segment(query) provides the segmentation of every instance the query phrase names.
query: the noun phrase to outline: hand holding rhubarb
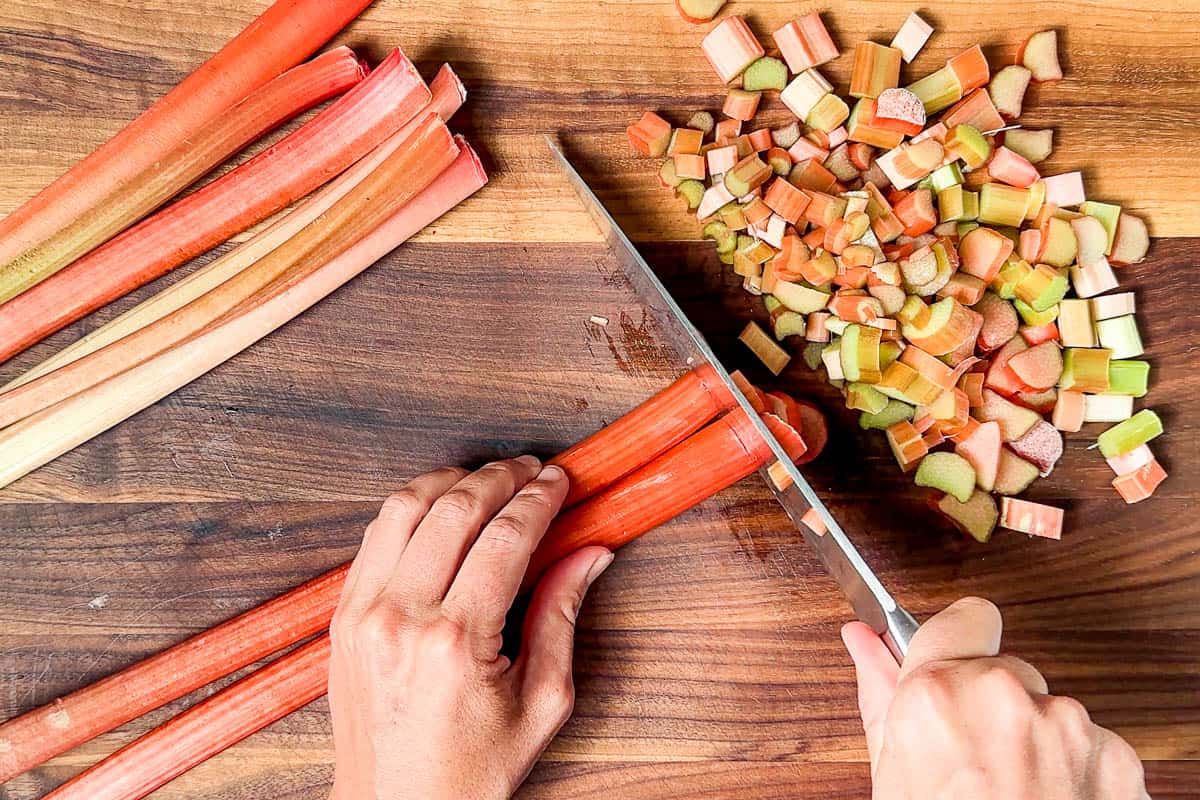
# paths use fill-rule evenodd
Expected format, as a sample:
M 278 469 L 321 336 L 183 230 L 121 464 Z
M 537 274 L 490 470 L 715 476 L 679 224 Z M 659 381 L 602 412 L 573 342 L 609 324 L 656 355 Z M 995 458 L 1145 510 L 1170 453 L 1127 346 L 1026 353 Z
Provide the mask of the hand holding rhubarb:
M 365 798 L 507 798 L 520 786 L 538 756 L 571 713 L 574 699 L 571 672 L 575 619 L 588 588 L 613 559 L 603 547 L 586 547 L 555 565 L 539 582 L 526 617 L 520 653 L 515 662 L 500 654 L 500 634 L 532 553 L 567 494 L 568 482 L 562 469 L 525 457 L 491 464 L 472 474 L 456 469 L 440 470 L 418 478 L 388 500 L 368 531 L 351 571 L 332 626 L 329 689 L 336 755 L 334 800 Z

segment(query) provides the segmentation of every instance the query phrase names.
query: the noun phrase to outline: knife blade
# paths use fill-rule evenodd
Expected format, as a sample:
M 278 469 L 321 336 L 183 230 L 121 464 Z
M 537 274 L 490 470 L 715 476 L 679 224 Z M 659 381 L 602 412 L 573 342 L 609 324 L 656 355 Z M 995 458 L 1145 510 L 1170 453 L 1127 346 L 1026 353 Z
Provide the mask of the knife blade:
M 567 158 L 555 137 L 547 135 L 546 141 L 557 164 L 606 240 L 634 291 L 654 315 L 659 325 L 691 367 L 705 362 L 711 365 L 771 449 L 792 482 L 788 488 L 780 490 L 764 469 L 759 473 L 788 516 L 845 594 L 856 616 L 879 634 L 898 661 L 902 661 L 919 623 L 898 604 L 857 550 L 837 521 L 738 388 L 707 342 Z M 800 520 L 811 507 L 820 516 L 828 531 L 819 536 Z

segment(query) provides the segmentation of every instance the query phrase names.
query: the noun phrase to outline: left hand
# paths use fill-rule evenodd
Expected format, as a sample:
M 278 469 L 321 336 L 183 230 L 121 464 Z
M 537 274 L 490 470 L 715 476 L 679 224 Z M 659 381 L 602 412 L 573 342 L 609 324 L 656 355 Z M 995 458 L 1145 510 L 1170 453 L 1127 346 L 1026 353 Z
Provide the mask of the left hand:
M 569 482 L 562 470 L 527 456 L 488 465 L 474 473 L 446 468 L 421 476 L 390 497 L 366 532 L 331 627 L 332 647 L 329 687 L 336 754 L 334 800 L 445 800 L 506 798 L 512 795 L 573 709 L 572 660 L 575 619 L 589 585 L 610 563 L 613 555 L 601 547 L 588 547 L 558 562 L 539 580 L 527 613 L 519 657 L 514 663 L 500 654 L 502 629 L 533 552 L 565 498 Z

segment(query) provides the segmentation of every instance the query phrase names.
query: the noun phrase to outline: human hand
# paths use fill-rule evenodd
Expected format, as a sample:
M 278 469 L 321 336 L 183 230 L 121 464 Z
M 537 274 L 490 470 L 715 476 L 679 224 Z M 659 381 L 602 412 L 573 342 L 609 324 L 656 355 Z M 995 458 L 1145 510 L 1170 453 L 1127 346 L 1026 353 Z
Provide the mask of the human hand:
M 446 468 L 419 477 L 388 499 L 365 534 L 331 626 L 332 644 L 329 689 L 336 755 L 334 800 L 420 800 L 508 798 L 524 780 L 534 762 L 572 712 L 574 694 L 571 670 L 575 619 L 589 585 L 611 563 L 612 554 L 600 546 L 582 549 L 550 568 L 536 586 L 526 617 L 519 656 L 514 663 L 500 654 L 501 633 L 531 556 L 565 498 L 569 483 L 562 470 L 527 457 L 490 464 L 474 473 Z
M 977 597 L 958 601 L 928 621 L 915 635 L 903 666 L 897 666 L 891 653 L 867 625 L 851 622 L 841 633 L 856 667 L 860 705 L 872 768 L 873 800 L 1123 800 L 1148 800 L 1141 763 L 1131 746 L 1115 734 L 1092 723 L 1086 709 L 1074 699 L 1049 695 L 1045 679 L 1030 663 L 999 653 L 1003 620 L 994 605 Z

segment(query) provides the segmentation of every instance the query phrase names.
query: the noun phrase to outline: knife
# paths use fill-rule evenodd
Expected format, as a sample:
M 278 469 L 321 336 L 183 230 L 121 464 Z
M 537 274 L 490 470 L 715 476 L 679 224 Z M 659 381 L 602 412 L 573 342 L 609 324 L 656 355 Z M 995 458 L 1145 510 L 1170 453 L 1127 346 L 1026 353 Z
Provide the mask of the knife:
M 566 157 L 555 137 L 547 136 L 546 140 L 557 163 L 615 255 L 627 280 L 652 313 L 669 341 L 692 368 L 703 363 L 710 364 L 772 451 L 791 480 L 791 486 L 781 491 L 763 468 L 760 473 L 777 500 L 845 594 L 856 616 L 879 634 L 897 660 L 901 662 L 918 627 L 916 620 L 896 602 L 851 542 L 841 527 L 738 388 L 703 336 L 687 317 L 662 283 Z M 810 508 L 816 511 L 828 530 L 823 536 L 814 532 L 800 520 Z

